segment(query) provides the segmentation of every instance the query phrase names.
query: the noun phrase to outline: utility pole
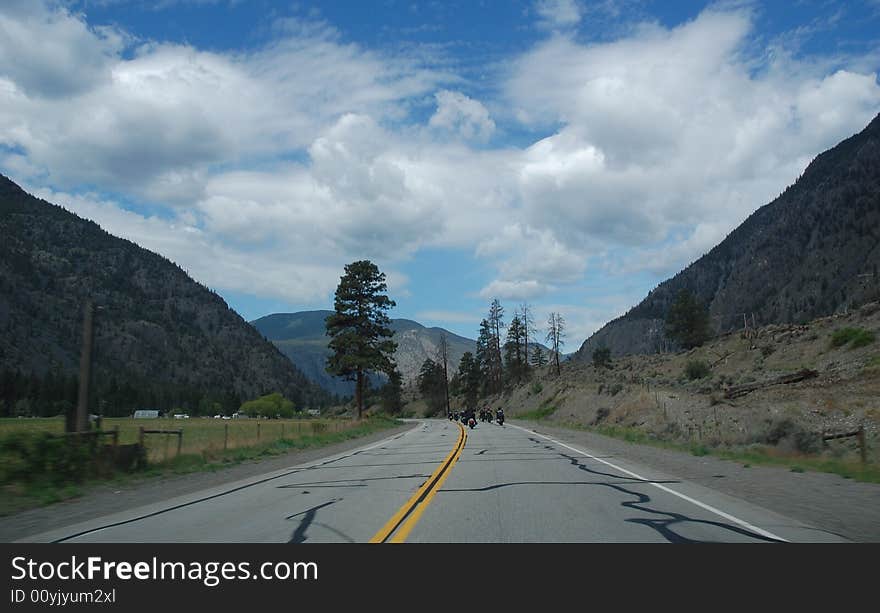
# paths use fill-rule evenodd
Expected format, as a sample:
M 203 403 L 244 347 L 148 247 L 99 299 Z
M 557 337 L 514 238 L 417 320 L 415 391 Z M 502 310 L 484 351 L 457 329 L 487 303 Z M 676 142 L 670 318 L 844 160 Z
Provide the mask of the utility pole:
M 83 340 L 81 357 L 79 378 L 78 401 L 75 425 L 76 431 L 83 432 L 88 431 L 88 396 L 90 376 L 93 332 L 93 304 L 91 300 L 87 300 L 84 307 Z

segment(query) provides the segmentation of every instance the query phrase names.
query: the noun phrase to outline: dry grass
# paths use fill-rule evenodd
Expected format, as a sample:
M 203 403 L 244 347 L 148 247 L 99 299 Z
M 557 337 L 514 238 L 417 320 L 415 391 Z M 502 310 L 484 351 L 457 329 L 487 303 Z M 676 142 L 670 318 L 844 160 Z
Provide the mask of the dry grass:
M 181 455 L 221 452 L 225 449 L 234 449 L 281 440 L 294 440 L 307 436 L 329 432 L 341 432 L 356 425 L 356 421 L 339 419 L 267 420 L 246 419 L 238 420 L 225 420 L 206 418 L 194 418 L 183 420 L 168 418 L 154 419 L 104 418 L 102 425 L 103 431 L 111 431 L 118 427 L 120 444 L 137 443 L 140 427 L 150 430 L 183 430 Z M 0 418 L 0 438 L 15 432 L 45 432 L 60 434 L 65 430 L 63 418 Z M 173 458 L 177 453 L 177 435 L 149 434 L 144 437 L 149 461 L 163 461 Z

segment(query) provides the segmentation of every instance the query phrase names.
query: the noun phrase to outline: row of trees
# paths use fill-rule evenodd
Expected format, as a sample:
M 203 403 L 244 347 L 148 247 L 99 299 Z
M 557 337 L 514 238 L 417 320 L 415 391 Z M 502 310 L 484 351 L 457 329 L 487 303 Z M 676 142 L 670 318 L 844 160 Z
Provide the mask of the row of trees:
M 529 378 L 532 368 L 545 366 L 551 359 L 558 375 L 561 369 L 560 358 L 565 336 L 565 320 L 561 314 L 553 312 L 548 316 L 545 340 L 550 344 L 549 357 L 533 339 L 536 332 L 531 306 L 524 304 L 516 309 L 509 324 L 504 322 L 504 308 L 496 298 L 490 304 L 487 315 L 480 323 L 475 353 L 467 352 L 461 358 L 455 377 L 449 378 L 449 354 L 446 339 L 442 337 L 436 359 L 429 358 L 423 363 L 418 376 L 418 389 L 428 405 L 430 415 L 450 408 L 449 393 L 463 397 L 466 406 L 474 407 L 480 397 L 498 393 Z M 379 391 L 384 408 L 393 412 L 401 407 L 402 380 L 393 358 L 396 348 L 387 311 L 397 304 L 386 295 L 385 275 L 369 260 L 361 260 L 346 266 L 335 294 L 334 313 L 326 318 L 326 334 L 332 337 L 328 346 L 334 351 L 328 359 L 326 370 L 330 373 L 355 382 L 355 401 L 359 419 L 362 415 L 368 372 L 385 373 L 389 382 Z M 667 334 L 687 348 L 701 344 L 709 335 L 708 316 L 689 292 L 682 292 L 669 311 L 667 319 Z M 605 367 L 611 364 L 610 350 L 601 346 L 593 355 L 595 365 Z M 506 336 L 502 342 L 502 332 L 506 327 Z
M 549 355 L 534 339 L 537 332 L 531 307 L 525 303 L 515 310 L 509 324 L 504 322 L 504 308 L 496 298 L 491 303 L 486 317 L 481 321 L 475 352 L 465 352 L 458 365 L 457 373 L 450 379 L 448 375 L 448 359 L 445 340 L 441 341 L 441 346 L 436 359 L 427 359 L 422 365 L 418 378 L 418 388 L 427 405 L 427 414 L 450 410 L 449 399 L 450 394 L 461 398 L 461 402 L 467 407 L 474 408 L 481 397 L 498 393 L 530 378 L 533 369 L 545 366 L 552 360 L 558 374 L 561 368 L 560 363 L 561 348 L 564 344 L 565 326 L 564 318 L 554 311 L 548 318 L 546 339 L 550 345 Z M 507 332 L 502 341 L 502 332 L 505 328 Z

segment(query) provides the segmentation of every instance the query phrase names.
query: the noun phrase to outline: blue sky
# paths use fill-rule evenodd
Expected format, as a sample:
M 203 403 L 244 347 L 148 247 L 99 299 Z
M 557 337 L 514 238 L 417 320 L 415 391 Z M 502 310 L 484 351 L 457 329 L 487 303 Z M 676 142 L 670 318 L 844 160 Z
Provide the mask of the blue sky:
M 473 338 L 492 298 L 499 298 L 509 314 L 522 303 L 530 304 L 540 327 L 552 310 L 561 313 L 569 325 L 565 349 L 573 352 L 588 335 L 641 300 L 656 285 L 702 255 L 753 212 L 791 184 L 817 154 L 861 129 L 880 111 L 880 1 L 684 2 L 544 0 L 483 2 L 272 2 L 268 0 L 86 0 L 55 2 L 12 0 L 0 5 L 0 171 L 29 190 L 177 262 L 197 280 L 216 290 L 248 321 L 273 312 L 328 308 L 345 263 L 370 258 L 387 274 L 396 317 L 410 318 Z

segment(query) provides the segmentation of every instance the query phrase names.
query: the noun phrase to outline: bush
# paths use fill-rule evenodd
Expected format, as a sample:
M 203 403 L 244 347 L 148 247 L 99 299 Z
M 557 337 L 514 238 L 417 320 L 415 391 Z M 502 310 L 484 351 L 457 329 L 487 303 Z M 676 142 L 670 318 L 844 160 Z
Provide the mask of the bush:
M 89 437 L 79 440 L 74 437 L 58 436 L 43 432 L 9 434 L 0 441 L 0 483 L 46 481 L 56 485 L 80 482 L 96 472 L 96 437 Z
M 834 332 L 831 337 L 830 346 L 833 348 L 841 347 L 849 343 L 851 348 L 858 348 L 873 343 L 875 339 L 875 334 L 871 331 L 859 328 L 845 327 Z
M 703 378 L 709 375 L 711 371 L 709 366 L 706 362 L 699 360 L 690 360 L 685 367 L 685 375 L 690 380 L 694 380 Z
M 594 419 L 592 423 L 594 426 L 598 425 L 606 419 L 610 414 L 610 410 L 604 407 L 600 407 L 597 411 Z
M 618 393 L 623 390 L 623 385 L 618 383 L 616 383 L 609 389 L 609 393 L 612 397 L 616 395 Z
M 595 349 L 592 355 L 593 364 L 595 368 L 612 368 L 611 357 L 611 352 L 610 348 L 602 346 Z
M 531 389 L 531 394 L 536 395 L 540 394 L 543 390 L 543 385 L 538 381 L 536 381 L 532 384 Z
M 765 442 L 775 445 L 779 445 L 784 442 L 788 441 L 796 451 L 806 454 L 816 454 L 822 451 L 823 445 L 823 441 L 820 434 L 806 430 L 791 420 L 786 418 L 777 421 L 773 423 L 765 436 Z

